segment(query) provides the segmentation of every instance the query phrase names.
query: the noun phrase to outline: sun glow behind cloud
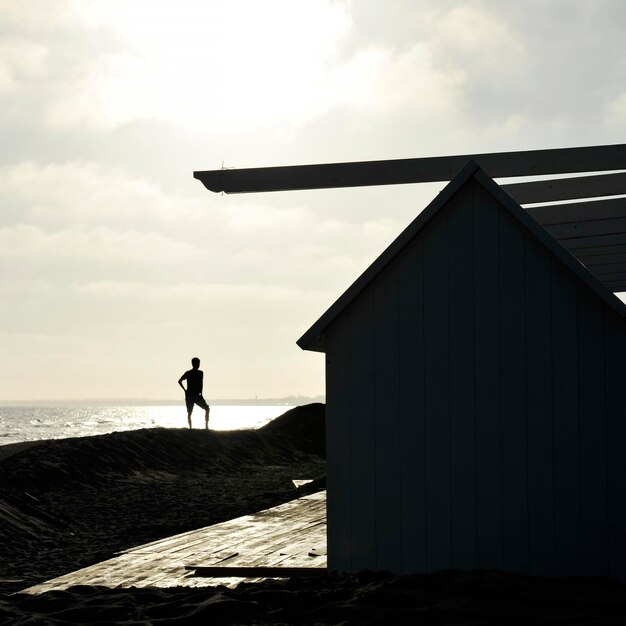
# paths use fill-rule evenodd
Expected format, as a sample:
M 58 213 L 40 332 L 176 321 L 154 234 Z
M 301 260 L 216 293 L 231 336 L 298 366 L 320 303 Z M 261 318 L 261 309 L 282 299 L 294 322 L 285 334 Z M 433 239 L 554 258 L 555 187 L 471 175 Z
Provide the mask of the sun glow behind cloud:
M 223 129 L 300 122 L 326 107 L 331 83 L 326 75 L 350 26 L 343 3 L 234 0 L 222 1 L 181 0 L 175 3 L 165 0 L 138 1 L 108 0 L 101 2 L 72 2 L 72 15 L 90 29 L 95 37 L 108 39 L 112 49 L 101 51 L 90 59 L 68 87 L 73 95 L 71 100 L 58 100 L 47 111 L 48 124 L 61 128 L 75 125 L 109 128 L 137 119 L 158 119 L 197 129 L 218 125 Z

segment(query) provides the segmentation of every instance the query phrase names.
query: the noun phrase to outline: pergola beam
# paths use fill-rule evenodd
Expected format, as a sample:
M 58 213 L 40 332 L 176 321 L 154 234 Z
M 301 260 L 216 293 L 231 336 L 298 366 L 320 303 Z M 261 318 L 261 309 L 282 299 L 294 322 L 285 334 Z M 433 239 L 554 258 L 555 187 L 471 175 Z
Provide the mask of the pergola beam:
M 525 207 L 526 211 L 545 227 L 570 223 L 596 220 L 600 220 L 626 217 L 626 198 L 611 198 L 609 199 L 568 203 L 566 204 L 555 204 L 540 206 Z
M 501 184 L 502 189 L 521 205 L 595 198 L 605 199 L 525 208 L 545 229 L 614 292 L 626 289 L 626 198 L 610 198 L 610 196 L 626 196 L 626 172 L 619 170 L 626 170 L 626 144 L 599 146 L 406 159 L 205 171 L 194 171 L 194 177 L 202 182 L 206 188 L 214 192 L 241 193 L 351 187 L 449 181 L 470 161 L 474 160 L 491 178 L 510 178 L 526 176 L 581 174 L 577 176 L 547 180 Z
M 568 248 L 571 253 L 582 262 L 585 263 L 591 257 L 618 254 L 626 254 L 626 244 L 615 244 L 613 245 L 582 247 L 578 248 L 574 247 Z
M 587 255 L 579 255 L 577 258 L 585 265 L 590 268 L 592 268 L 600 265 L 617 264 L 626 266 L 626 245 L 622 252 L 617 252 L 609 254 Z
M 621 218 L 592 220 L 543 226 L 557 240 L 582 238 L 591 236 L 604 235 L 609 235 L 626 232 L 626 217 Z
M 597 175 L 529 182 L 508 184 L 501 185 L 502 189 L 508 193 L 520 204 L 547 202 L 585 198 L 621 195 L 626 194 L 626 173 L 620 172 L 618 173 Z
M 571 251 L 579 251 L 589 248 L 601 248 L 626 245 L 626 233 L 621 232 L 615 234 L 584 237 L 573 239 L 563 239 L 558 242 L 564 247 Z M 575 252 L 575 256 L 579 256 L 578 252 Z
M 626 169 L 626 144 L 613 145 L 451 156 L 341 163 L 237 169 L 226 169 L 194 172 L 194 176 L 213 192 L 242 193 L 366 186 L 449 181 L 471 159 L 475 160 L 490 177 L 494 178 L 604 171 Z

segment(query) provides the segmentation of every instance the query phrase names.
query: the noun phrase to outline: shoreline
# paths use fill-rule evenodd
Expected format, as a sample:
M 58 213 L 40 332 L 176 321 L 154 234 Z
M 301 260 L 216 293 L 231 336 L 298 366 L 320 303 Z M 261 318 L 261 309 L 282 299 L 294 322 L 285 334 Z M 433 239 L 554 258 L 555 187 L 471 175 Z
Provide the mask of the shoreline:
M 118 398 L 87 398 L 85 399 L 74 399 L 8 400 L 0 400 L 0 408 L 29 408 L 87 407 L 142 406 L 184 406 L 184 399 Z M 280 406 L 291 407 L 302 406 L 310 404 L 325 403 L 325 396 L 319 395 L 317 396 L 288 396 L 281 398 L 254 398 L 230 399 L 226 398 L 206 399 L 210 406 Z

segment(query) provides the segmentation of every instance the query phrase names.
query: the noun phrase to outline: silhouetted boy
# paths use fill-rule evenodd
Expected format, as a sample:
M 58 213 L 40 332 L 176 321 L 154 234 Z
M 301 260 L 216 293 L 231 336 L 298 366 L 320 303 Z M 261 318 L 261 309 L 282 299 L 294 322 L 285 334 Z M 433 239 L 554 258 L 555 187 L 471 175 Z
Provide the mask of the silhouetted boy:
M 185 372 L 177 382 L 185 392 L 186 408 L 187 406 L 189 428 L 192 429 L 191 415 L 195 403 L 205 410 L 205 428 L 208 429 L 209 415 L 210 410 L 209 406 L 203 397 L 203 372 L 199 369 L 200 363 L 200 359 L 196 357 L 191 359 L 192 369 Z M 187 381 L 187 389 L 181 382 L 185 380 Z

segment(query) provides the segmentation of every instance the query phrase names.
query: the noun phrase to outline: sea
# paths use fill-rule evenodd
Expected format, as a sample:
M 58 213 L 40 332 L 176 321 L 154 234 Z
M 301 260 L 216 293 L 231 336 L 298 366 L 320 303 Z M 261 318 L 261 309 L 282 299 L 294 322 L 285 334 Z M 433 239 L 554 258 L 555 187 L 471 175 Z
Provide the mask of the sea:
M 184 428 L 188 426 L 185 406 L 181 404 L 161 406 L 35 406 L 0 406 L 0 445 L 29 441 L 107 434 L 112 432 L 161 427 L 168 428 Z M 211 405 L 209 427 L 214 430 L 228 430 L 257 429 L 294 407 L 283 405 Z M 192 427 L 197 428 L 204 428 L 204 411 L 196 407 L 192 415 Z

